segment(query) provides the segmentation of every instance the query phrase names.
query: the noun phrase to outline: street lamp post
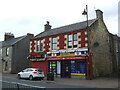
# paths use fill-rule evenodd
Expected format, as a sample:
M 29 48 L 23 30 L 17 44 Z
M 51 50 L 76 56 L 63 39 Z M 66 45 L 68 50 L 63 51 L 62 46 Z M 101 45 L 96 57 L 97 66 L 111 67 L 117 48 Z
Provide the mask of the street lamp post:
M 88 6 L 86 4 L 86 10 L 85 8 L 82 14 L 82 15 L 86 15 L 87 23 L 87 28 L 88 26 Z
M 82 14 L 82 15 L 86 15 L 86 19 L 87 19 L 86 21 L 87 25 L 86 23 L 86 28 L 88 39 L 88 69 L 86 78 L 88 79 L 92 79 L 90 70 L 90 66 L 91 62 L 90 63 L 91 57 L 90 59 L 91 56 L 89 50 L 89 39 L 90 39 L 88 27 L 88 7 L 86 4 L 86 10 L 85 8 Z

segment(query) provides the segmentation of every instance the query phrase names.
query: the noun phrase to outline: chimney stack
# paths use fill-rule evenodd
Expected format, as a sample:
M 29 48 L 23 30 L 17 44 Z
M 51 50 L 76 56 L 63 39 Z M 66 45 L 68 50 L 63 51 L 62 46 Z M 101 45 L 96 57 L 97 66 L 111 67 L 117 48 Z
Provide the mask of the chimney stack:
M 15 37 L 14 36 L 12 33 L 5 33 L 4 37 L 4 41 L 9 40 Z
M 44 25 L 45 27 L 45 31 L 49 31 L 47 30 L 51 29 L 51 25 L 49 25 L 49 21 L 46 22 L 48 23 Z
M 97 9 L 96 12 L 96 18 L 99 19 L 103 20 L 103 12 L 101 10 Z

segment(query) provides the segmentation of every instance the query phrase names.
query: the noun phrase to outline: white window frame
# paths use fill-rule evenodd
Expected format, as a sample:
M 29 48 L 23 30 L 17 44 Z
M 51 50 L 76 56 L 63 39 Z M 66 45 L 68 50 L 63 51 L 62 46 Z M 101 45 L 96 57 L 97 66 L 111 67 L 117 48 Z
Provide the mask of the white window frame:
M 72 48 L 77 48 L 78 47 L 78 36 L 76 32 L 75 34 L 69 34 L 67 37 L 67 48 Z M 77 35 L 77 38 L 75 39 L 74 35 Z M 76 47 L 74 45 L 74 44 L 76 42 L 77 42 L 76 46 L 77 45 Z M 69 46 L 70 42 L 72 44 L 73 45 Z M 71 40 L 70 37 L 69 36 L 71 36 Z
M 51 42 L 52 50 L 57 50 L 57 37 L 53 37 Z M 56 39 L 55 41 L 53 40 Z
M 43 51 L 43 39 L 41 40 L 36 41 L 36 51 Z M 41 44 L 41 42 L 42 42 L 42 43 Z M 42 48 L 42 49 L 41 50 L 41 48 Z

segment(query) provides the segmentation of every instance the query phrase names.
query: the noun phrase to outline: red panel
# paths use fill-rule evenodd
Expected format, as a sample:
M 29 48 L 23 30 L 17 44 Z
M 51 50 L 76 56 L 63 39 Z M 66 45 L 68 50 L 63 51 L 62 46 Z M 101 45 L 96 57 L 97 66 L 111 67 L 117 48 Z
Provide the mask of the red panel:
M 85 35 L 85 31 L 87 30 L 81 30 L 80 33 L 81 31 L 81 35 L 77 37 L 79 38 L 77 39 L 81 38 L 81 41 L 78 42 L 78 44 L 81 44 L 81 47 L 78 48 L 86 47 L 85 46 L 85 44 L 89 42 L 84 39 L 89 36 Z
M 49 58 L 46 60 L 70 60 L 83 59 L 87 59 L 84 57 L 67 57 L 61 58 L 63 57 L 59 58 Z
M 46 77 L 48 73 L 48 61 L 43 61 L 37 62 L 39 61 L 32 61 L 34 62 L 30 61 L 30 63 L 29 67 L 32 68 L 37 68 L 42 70 L 42 72 L 43 70 Z
M 50 45 L 49 47 L 50 40 L 49 42 L 49 37 L 46 37 L 45 39 L 45 43 L 44 41 L 45 45 L 44 49 L 45 47 L 45 51 L 49 51 Z
M 63 34 L 59 35 L 59 41 L 58 39 L 59 45 L 57 46 L 61 49 L 64 49 L 64 46 L 67 45 L 63 42 L 67 39 L 65 39 Z
M 31 51 L 34 52 L 35 48 L 35 44 L 33 40 L 31 44 L 32 48 L 31 46 Z
M 35 45 L 34 41 L 36 40 L 45 39 L 45 43 L 44 41 L 45 44 L 44 49 L 45 47 L 45 51 L 49 51 L 50 46 L 49 45 L 50 42 L 49 39 L 50 38 L 59 36 L 60 37 L 58 41 L 59 41 L 59 45 L 57 45 L 61 48 L 59 49 L 66 49 L 64 48 L 65 44 L 64 42 L 66 39 L 65 40 L 64 35 L 72 34 L 76 33 L 81 32 L 81 35 L 77 37 L 79 38 L 77 39 L 81 38 L 81 41 L 77 43 L 82 45 L 80 46 L 82 47 L 78 47 L 81 48 L 86 46 L 84 45 L 88 42 L 87 41 L 85 41 L 85 37 L 86 39 L 87 35 L 85 35 L 85 31 L 87 30 L 78 30 L 74 32 L 70 32 L 57 35 L 48 36 L 40 38 L 30 40 L 32 41 L 32 51 L 33 53 L 35 49 L 34 45 Z
M 92 65 L 93 67 L 92 60 L 92 55 L 90 55 L 90 60 L 89 58 L 90 66 L 90 79 L 93 79 L 93 69 Z

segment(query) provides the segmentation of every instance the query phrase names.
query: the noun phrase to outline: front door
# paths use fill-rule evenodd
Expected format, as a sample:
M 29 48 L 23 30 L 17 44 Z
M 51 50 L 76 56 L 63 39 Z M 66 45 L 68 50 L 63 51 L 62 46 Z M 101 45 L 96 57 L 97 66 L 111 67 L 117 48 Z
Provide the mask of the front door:
M 70 78 L 71 77 L 70 70 L 70 61 L 61 61 L 61 77 Z

